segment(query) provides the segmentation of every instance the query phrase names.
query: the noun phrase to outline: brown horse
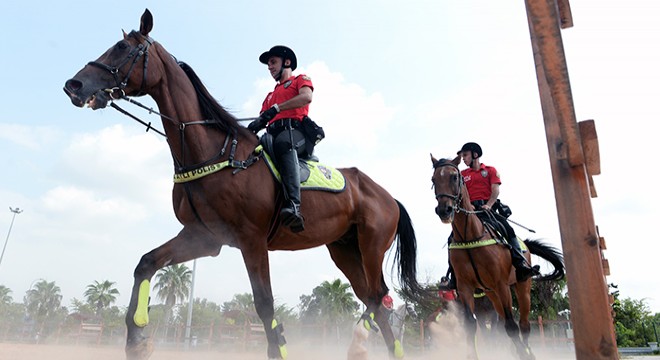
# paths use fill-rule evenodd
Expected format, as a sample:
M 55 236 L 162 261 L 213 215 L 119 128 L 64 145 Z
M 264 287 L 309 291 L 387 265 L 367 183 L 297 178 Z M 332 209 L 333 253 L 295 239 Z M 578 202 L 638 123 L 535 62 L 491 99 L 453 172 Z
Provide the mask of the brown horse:
M 528 344 L 530 329 L 529 323 L 531 279 L 516 283 L 515 271 L 512 267 L 510 249 L 495 240 L 498 236 L 487 226 L 482 221 L 472 209 L 468 192 L 458 167 L 460 156 L 452 160 L 444 159 L 437 160 L 431 155 L 434 171 L 432 179 L 438 205 L 435 211 L 443 223 L 451 223 L 453 234 L 450 246 L 450 261 L 453 267 L 457 282 L 457 289 L 465 311 L 465 322 L 469 337 L 469 357 L 477 359 L 476 338 L 476 321 L 474 317 L 474 294 L 476 289 L 483 289 L 499 315 L 505 322 L 504 326 L 508 336 L 512 339 L 519 357 L 523 359 L 535 359 Z M 525 255 L 527 261 L 531 263 L 531 253 L 551 263 L 555 269 L 552 273 L 535 278 L 540 281 L 560 280 L 564 275 L 563 257 L 559 251 L 536 240 L 526 240 L 525 244 L 529 250 Z M 510 286 L 514 286 L 519 306 L 520 319 L 518 325 L 513 318 Z
M 268 250 L 300 250 L 325 245 L 335 263 L 348 279 L 356 295 L 367 306 L 363 316 L 365 328 L 379 326 L 391 354 L 402 356 L 401 344 L 395 341 L 385 313 L 380 305 L 382 297 L 389 292 L 382 273 L 384 255 L 398 237 L 396 256 L 402 290 L 414 294 L 422 288 L 416 279 L 416 241 L 409 215 L 403 206 L 373 180 L 356 168 L 339 169 L 347 183 L 342 192 L 303 191 L 302 210 L 307 220 L 304 232 L 293 233 L 287 228 L 279 226 L 278 211 L 281 188 L 265 163 L 263 153 L 254 153 L 259 140 L 215 101 L 189 66 L 176 60 L 164 47 L 149 36 L 153 26 L 153 17 L 147 9 L 142 16 L 139 30 L 126 34 L 95 61 L 90 62 L 65 84 L 64 89 L 74 105 L 81 107 L 86 105 L 94 109 L 104 108 L 111 101 L 119 98 L 135 102 L 130 96 L 149 95 L 156 101 L 175 166 L 175 182 L 172 195 L 175 215 L 183 226 L 182 230 L 170 240 L 142 256 L 134 272 L 134 284 L 126 318 L 127 332 L 126 354 L 129 359 L 147 359 L 152 351 L 152 343 L 142 335 L 148 323 L 148 306 L 151 277 L 161 268 L 205 256 L 217 256 L 223 245 L 235 247 L 241 251 L 251 284 L 256 310 L 264 325 L 268 343 L 267 354 L 269 358 L 286 358 L 286 350 L 282 327 L 274 318 L 273 298 L 269 270 Z

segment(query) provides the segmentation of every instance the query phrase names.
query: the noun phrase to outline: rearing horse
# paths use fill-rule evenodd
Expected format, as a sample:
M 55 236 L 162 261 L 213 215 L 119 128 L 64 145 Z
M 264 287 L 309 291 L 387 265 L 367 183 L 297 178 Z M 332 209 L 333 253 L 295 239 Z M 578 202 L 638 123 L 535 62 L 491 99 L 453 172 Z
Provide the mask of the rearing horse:
M 214 100 L 189 66 L 178 61 L 149 36 L 153 26 L 153 17 L 147 9 L 141 17 L 139 30 L 126 34 L 95 61 L 91 61 L 63 86 L 74 105 L 81 107 L 86 105 L 95 110 L 106 106 L 112 100 L 148 94 L 156 101 L 175 166 L 175 181 L 172 194 L 174 213 L 184 228 L 167 242 L 142 256 L 134 272 L 134 283 L 126 318 L 127 332 L 126 353 L 127 359 L 147 359 L 154 347 L 143 334 L 148 322 L 148 308 L 151 277 L 161 268 L 205 256 L 217 256 L 224 245 L 240 249 L 249 276 L 256 310 L 264 325 L 268 343 L 267 356 L 272 359 L 287 358 L 282 326 L 274 318 L 273 298 L 269 270 L 268 250 L 299 250 L 325 245 L 335 263 L 348 279 L 356 295 L 367 306 L 363 316 L 365 327 L 379 326 L 390 353 L 398 357 L 404 356 L 400 344 L 395 340 L 384 310 L 380 306 L 382 297 L 389 292 L 382 273 L 384 255 L 398 237 L 396 253 L 402 290 L 413 294 L 422 289 L 416 278 L 416 241 L 409 215 L 403 206 L 373 180 L 356 168 L 339 169 L 347 184 L 342 192 L 303 191 L 302 208 L 307 219 L 306 230 L 295 234 L 279 224 L 277 208 L 281 190 L 266 164 L 262 153 L 254 154 L 258 144 L 257 138 Z
M 499 315 L 505 322 L 506 333 L 512 340 L 520 359 L 536 359 L 528 345 L 530 329 L 529 323 L 531 278 L 521 282 L 516 282 L 515 272 L 513 268 L 509 249 L 495 240 L 496 236 L 471 209 L 470 198 L 458 167 L 460 156 L 452 160 L 444 159 L 437 160 L 431 155 L 434 170 L 432 180 L 437 202 L 436 212 L 443 223 L 451 223 L 453 234 L 449 247 L 450 251 L 449 257 L 456 277 L 459 297 L 464 307 L 465 322 L 468 333 L 468 358 L 477 359 L 476 338 L 476 321 L 474 317 L 474 294 L 476 289 L 483 289 Z M 559 251 L 538 241 L 529 239 L 524 242 L 529 250 L 524 255 L 531 264 L 531 254 L 536 255 L 552 264 L 555 269 L 552 273 L 534 279 L 541 281 L 560 280 L 564 275 L 563 257 Z M 515 287 L 520 316 L 519 324 L 513 319 L 510 285 Z

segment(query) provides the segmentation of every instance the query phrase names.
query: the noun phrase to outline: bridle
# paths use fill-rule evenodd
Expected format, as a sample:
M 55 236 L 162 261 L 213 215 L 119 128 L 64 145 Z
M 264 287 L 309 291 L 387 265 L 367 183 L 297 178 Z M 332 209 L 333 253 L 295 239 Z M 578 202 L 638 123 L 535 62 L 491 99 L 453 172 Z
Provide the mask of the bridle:
M 186 127 L 190 125 L 208 125 L 218 122 L 215 120 L 202 120 L 183 122 L 154 110 L 129 97 L 125 93 L 125 89 L 132 73 L 140 58 L 144 55 L 143 68 L 143 76 L 139 91 L 135 96 L 146 95 L 144 91 L 147 78 L 147 70 L 149 54 L 148 51 L 154 40 L 150 37 L 133 31 L 128 35 L 139 41 L 143 38 L 145 42 L 140 42 L 133 48 L 122 62 L 116 66 L 112 66 L 96 61 L 91 61 L 87 64 L 105 70 L 112 74 L 115 80 L 115 87 L 99 90 L 107 93 L 111 99 L 111 106 L 123 114 L 132 118 L 147 127 L 147 132 L 151 129 L 163 137 L 167 137 L 166 134 L 152 127 L 150 122 L 143 121 L 117 105 L 114 100 L 125 100 L 152 113 L 170 121 L 178 126 L 180 139 L 182 148 L 182 160 L 173 155 L 176 167 L 174 172 L 181 173 L 200 168 L 208 165 L 221 158 L 228 150 L 228 146 L 231 145 L 229 150 L 230 166 L 234 168 L 245 169 L 251 163 L 246 161 L 238 161 L 234 160 L 234 156 L 237 146 L 237 140 L 234 133 L 228 132 L 222 147 L 220 151 L 214 156 L 200 163 L 190 165 L 186 165 L 185 155 L 185 141 L 184 132 Z M 120 69 L 130 62 L 130 66 L 122 81 L 119 76 Z
M 444 198 L 448 198 L 454 202 L 452 207 L 455 212 L 466 209 L 461 209 L 459 205 L 462 197 L 461 190 L 463 183 L 463 179 L 457 166 L 450 162 L 440 160 L 434 163 L 433 168 L 436 169 L 444 167 L 450 167 L 456 170 L 459 176 L 458 177 L 456 186 L 457 190 L 457 194 L 436 193 L 435 198 L 437 199 Z
M 112 74 L 115 80 L 116 86 L 112 88 L 102 89 L 109 94 L 112 99 L 117 99 L 125 96 L 124 90 L 137 63 L 142 56 L 144 56 L 143 67 L 143 77 L 139 92 L 136 96 L 144 95 L 144 87 L 146 83 L 148 60 L 148 49 L 153 43 L 153 39 L 148 36 L 140 35 L 146 40 L 146 44 L 141 42 L 131 50 L 125 59 L 118 66 L 112 66 L 96 61 L 91 61 L 87 64 L 107 71 Z M 133 60 L 123 80 L 120 80 L 119 75 L 119 70 L 127 64 L 132 58 Z M 140 41 L 135 32 L 133 31 L 127 36 L 131 36 Z M 120 95 L 117 97 L 113 96 L 115 91 L 119 91 Z

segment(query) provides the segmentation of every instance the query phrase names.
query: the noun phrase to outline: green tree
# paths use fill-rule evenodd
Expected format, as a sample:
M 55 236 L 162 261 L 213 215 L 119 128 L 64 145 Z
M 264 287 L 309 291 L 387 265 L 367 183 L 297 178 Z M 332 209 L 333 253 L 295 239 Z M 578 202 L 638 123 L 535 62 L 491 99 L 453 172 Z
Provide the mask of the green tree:
M 161 300 L 165 301 L 165 305 L 171 308 L 178 302 L 186 300 L 188 296 L 190 287 L 192 283 L 192 271 L 184 264 L 177 264 L 163 268 L 155 276 L 156 282 L 154 286 L 157 291 L 157 297 Z
M 12 295 L 11 297 L 12 290 L 7 287 L 3 285 L 0 285 L 0 307 L 5 306 L 7 306 L 11 304 L 13 300 Z
M 249 293 L 244 293 L 240 294 L 235 294 L 231 301 L 222 303 L 222 310 L 224 315 L 229 318 L 235 320 L 238 324 L 242 324 L 246 322 L 255 322 L 259 321 L 254 304 L 253 295 Z
M 114 286 L 116 283 L 106 280 L 102 282 L 96 281 L 92 284 L 88 285 L 84 294 L 88 303 L 96 307 L 95 315 L 100 316 L 103 309 L 113 304 L 120 293 Z
M 529 318 L 534 319 L 540 316 L 544 319 L 551 320 L 556 320 L 560 311 L 570 308 L 569 301 L 566 291 L 566 278 L 558 281 L 546 281 L 542 282 L 536 281 L 532 281 L 531 296 L 531 312 Z
M 618 347 L 633 347 L 646 346 L 648 341 L 651 341 L 652 325 L 652 317 L 648 308 L 644 300 L 634 300 L 626 297 L 625 299 L 616 301 L 617 304 L 615 312 L 615 328 Z
M 60 318 L 66 317 L 68 312 L 65 307 L 61 307 L 62 296 L 60 288 L 53 282 L 43 280 L 34 284 L 32 288 L 26 292 L 26 295 L 24 300 L 28 316 L 36 322 L 39 326 L 39 333 L 43 336 L 45 336 L 44 330 L 48 330 L 46 324 L 54 325 Z
M 354 321 L 360 306 L 354 299 L 353 293 L 349 291 L 351 287 L 349 283 L 342 283 L 340 279 L 335 279 L 333 282 L 325 281 L 315 288 L 313 290 L 311 295 L 302 295 L 300 298 L 300 317 L 302 321 L 307 323 L 320 320 L 333 328 L 336 332 L 338 339 L 340 332 L 340 328 Z
M 157 291 L 157 297 L 161 300 L 165 301 L 165 320 L 168 325 L 175 319 L 173 315 L 173 309 L 177 303 L 185 301 L 189 294 L 190 288 L 192 284 L 192 271 L 184 264 L 176 264 L 164 268 L 158 271 L 155 278 L 156 282 L 154 286 Z M 167 337 L 167 326 L 165 333 Z

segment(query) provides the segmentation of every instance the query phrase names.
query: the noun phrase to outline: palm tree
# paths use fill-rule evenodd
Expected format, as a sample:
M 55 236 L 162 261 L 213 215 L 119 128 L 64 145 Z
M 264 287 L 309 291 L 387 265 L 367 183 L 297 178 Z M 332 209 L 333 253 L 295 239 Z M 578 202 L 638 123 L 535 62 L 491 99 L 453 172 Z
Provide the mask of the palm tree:
M 320 309 L 322 317 L 332 322 L 336 323 L 345 318 L 354 316 L 356 311 L 359 309 L 359 305 L 354 299 L 354 295 L 348 290 L 352 287 L 347 283 L 342 283 L 340 279 L 335 279 L 333 282 L 325 281 L 313 290 L 313 296 L 319 300 Z
M 172 314 L 172 310 L 177 303 L 178 302 L 186 300 L 189 294 L 189 290 L 192 283 L 192 271 L 184 264 L 177 264 L 163 268 L 155 276 L 156 282 L 154 286 L 157 291 L 157 297 L 161 300 L 165 301 L 167 323 L 169 323 Z
M 342 283 L 339 278 L 331 282 L 325 281 L 312 290 L 312 295 L 302 295 L 300 298 L 301 301 L 300 306 L 301 310 L 300 315 L 302 321 L 309 322 L 313 322 L 321 318 L 325 320 L 327 324 L 331 324 L 336 329 L 338 338 L 340 324 L 349 319 L 354 317 L 360 305 L 354 300 L 354 295 L 348 290 L 352 287 L 347 283 Z
M 256 311 L 254 303 L 253 295 L 249 293 L 244 293 L 240 294 L 235 294 L 232 300 L 228 302 L 224 302 L 222 305 L 222 310 L 223 314 L 227 315 L 236 320 L 240 319 L 244 322 L 252 322 L 256 316 Z
M 88 285 L 84 294 L 89 304 L 96 306 L 96 316 L 100 316 L 102 310 L 115 302 L 117 297 L 120 293 L 115 287 L 114 289 L 115 282 L 106 280 L 102 282 L 94 281 L 93 284 Z
M 39 332 L 43 332 L 44 327 L 47 320 L 52 317 L 55 318 L 62 309 L 60 309 L 62 297 L 60 288 L 53 282 L 48 282 L 45 280 L 36 283 L 32 288 L 27 291 L 24 299 L 28 315 L 36 321 L 41 323 Z
M 9 295 L 13 292 L 7 287 L 3 285 L 0 285 L 0 308 L 4 306 L 8 306 L 12 301 L 13 299 L 11 295 Z
M 4 322 L 6 321 L 5 314 L 7 313 L 10 306 L 13 300 L 12 296 L 10 295 L 12 291 L 7 287 L 3 285 L 0 285 L 0 318 Z

